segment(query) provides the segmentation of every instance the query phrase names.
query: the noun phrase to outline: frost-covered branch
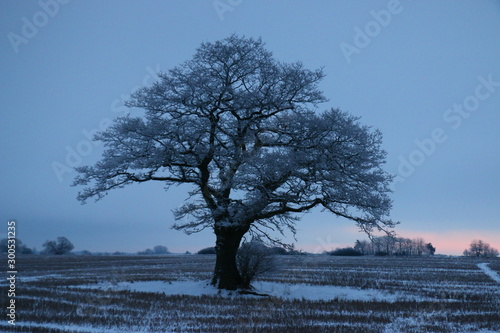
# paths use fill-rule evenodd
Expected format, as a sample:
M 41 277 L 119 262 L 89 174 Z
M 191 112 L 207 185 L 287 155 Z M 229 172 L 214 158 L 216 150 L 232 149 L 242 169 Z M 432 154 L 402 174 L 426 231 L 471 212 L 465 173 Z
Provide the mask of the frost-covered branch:
M 193 196 L 174 213 L 178 221 L 174 228 L 195 233 L 207 227 L 230 226 L 282 232 L 286 229 L 295 230 L 296 215 L 319 206 L 337 216 L 353 220 L 365 231 L 394 226 L 387 216 L 391 206 L 389 184 L 392 177 L 382 170 L 386 154 L 381 148 L 381 133 L 359 123 L 359 119 L 337 109 L 321 112 L 313 111 L 325 98 L 317 86 L 323 75 L 322 70 L 308 70 L 300 63 L 285 64 L 274 60 L 272 54 L 264 49 L 262 41 L 232 36 L 222 41 L 202 44 L 192 59 L 160 75 L 158 82 L 135 92 L 127 105 L 145 110 L 144 117 L 118 117 L 113 126 L 97 135 L 96 139 L 104 142 L 105 150 L 102 160 L 95 165 L 77 168 L 79 175 L 73 184 L 87 186 L 77 197 L 83 202 L 92 197 L 100 199 L 111 190 L 134 182 L 161 181 L 168 187 L 173 184 L 188 183 L 194 187 Z

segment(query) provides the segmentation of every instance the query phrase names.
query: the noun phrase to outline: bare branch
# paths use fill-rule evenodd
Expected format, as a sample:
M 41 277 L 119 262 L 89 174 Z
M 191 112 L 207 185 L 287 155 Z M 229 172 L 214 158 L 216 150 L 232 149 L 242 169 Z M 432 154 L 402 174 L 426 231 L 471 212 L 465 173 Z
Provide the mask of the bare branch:
M 221 41 L 202 44 L 192 59 L 160 75 L 157 82 L 134 93 L 126 105 L 145 109 L 144 117 L 119 117 L 112 126 L 95 137 L 106 146 L 102 160 L 91 167 L 80 167 L 74 184 L 87 186 L 77 197 L 82 202 L 92 197 L 100 199 L 111 190 L 136 182 L 159 181 L 167 187 L 177 184 L 190 183 L 194 189 L 188 201 L 175 212 L 178 222 L 174 227 L 189 233 L 220 225 L 250 228 L 264 233 L 269 228 L 282 233 L 286 228 L 295 232 L 296 215 L 320 206 L 337 216 L 355 221 L 364 231 L 392 227 L 395 223 L 386 218 L 392 204 L 388 196 L 391 177 L 381 167 L 385 161 L 385 153 L 381 148 L 381 133 L 359 123 L 359 119 L 335 108 L 321 113 L 312 110 L 325 99 L 317 84 L 324 76 L 322 69 L 308 70 L 299 62 L 288 64 L 276 61 L 261 41 L 233 36 Z

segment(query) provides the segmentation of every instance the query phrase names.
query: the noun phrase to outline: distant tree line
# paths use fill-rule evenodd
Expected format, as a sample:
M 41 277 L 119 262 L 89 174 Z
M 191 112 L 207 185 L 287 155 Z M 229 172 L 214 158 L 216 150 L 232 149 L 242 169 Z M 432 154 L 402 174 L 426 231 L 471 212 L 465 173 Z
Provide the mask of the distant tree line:
M 339 248 L 327 253 L 329 254 L 339 256 L 350 256 L 373 255 L 381 256 L 390 255 L 411 256 L 434 255 L 436 248 L 430 243 L 425 242 L 422 238 L 409 239 L 409 238 L 390 236 L 381 236 L 377 237 L 372 237 L 370 241 L 366 240 L 356 240 L 356 241 L 353 247 Z
M 357 250 L 352 247 L 348 247 L 344 248 L 338 248 L 333 251 L 329 252 L 328 254 L 336 256 L 360 256 L 364 255 L 363 253 L 358 250 Z
M 362 241 L 358 240 L 355 242 L 354 249 L 364 255 L 398 255 L 411 256 L 434 255 L 436 248 L 430 243 L 425 242 L 423 238 L 415 238 L 413 239 L 401 237 L 385 236 L 381 236 L 377 237 L 373 237 L 371 241 L 363 240 Z
M 408 239 L 410 238 L 387 236 L 382 236 L 378 237 L 373 237 L 370 241 L 357 239 L 353 247 L 339 248 L 327 253 L 331 255 L 345 256 L 378 255 L 378 256 L 391 255 L 413 256 L 434 255 L 436 248 L 430 243 L 425 242 L 422 238 Z M 463 255 L 469 257 L 497 257 L 499 253 L 498 249 L 493 248 L 487 243 L 478 239 L 472 241 L 468 249 L 464 250 Z
M 168 254 L 170 253 L 167 247 L 161 245 L 157 245 L 152 249 L 149 248 L 143 251 L 140 251 L 136 254 L 143 255 L 159 255 Z
M 48 240 L 43 244 L 43 248 L 40 254 L 51 255 L 61 255 L 70 253 L 74 249 L 74 245 L 65 237 L 59 237 L 55 240 Z M 15 247 L 16 251 L 16 254 L 35 254 L 37 250 L 27 247 L 20 239 L 16 239 Z M 8 239 L 6 238 L 0 240 L 0 253 L 5 253 L 8 249 Z
M 73 243 L 65 237 L 59 237 L 55 240 L 47 240 L 43 245 L 43 247 L 39 254 L 46 255 L 59 255 L 72 254 L 74 247 Z M 140 255 L 161 255 L 170 253 L 167 247 L 162 245 L 158 245 L 151 249 L 149 248 L 143 251 L 136 252 Z M 37 254 L 37 252 L 34 248 L 32 249 L 25 245 L 20 239 L 16 239 L 16 254 Z M 77 254 L 84 255 L 125 255 L 126 253 L 117 251 L 112 253 L 105 252 L 103 253 L 93 253 L 87 250 L 77 252 Z M 0 253 L 8 253 L 8 238 L 5 238 L 0 240 Z
M 422 238 L 417 238 L 411 239 L 402 237 L 384 236 L 372 237 L 371 241 L 365 240 L 356 240 L 354 247 L 338 248 L 327 253 L 331 255 L 342 256 L 351 256 L 374 255 L 380 256 L 391 255 L 411 256 L 434 255 L 436 248 L 430 243 L 425 242 Z M 266 255 L 301 255 L 306 253 L 300 250 L 296 250 L 293 246 L 287 248 L 279 246 L 267 246 L 259 239 L 253 239 L 249 242 L 244 242 L 245 246 L 254 250 L 258 247 L 260 253 L 266 253 Z M 61 255 L 73 253 L 74 245 L 65 237 L 59 237 L 55 240 L 48 240 L 43 244 L 43 248 L 40 254 L 51 255 Z M 471 243 L 468 249 L 463 251 L 463 255 L 469 257 L 495 257 L 499 256 L 499 251 L 483 241 L 475 239 Z M 170 253 L 167 247 L 161 245 L 157 245 L 152 249 L 136 252 L 140 255 L 161 255 Z M 36 249 L 32 249 L 25 245 L 20 239 L 16 239 L 16 254 L 33 254 L 37 253 Z M 0 239 L 0 253 L 8 253 L 8 238 Z M 216 254 L 214 247 L 207 247 L 198 251 L 197 254 Z M 92 253 L 86 250 L 79 253 L 83 255 L 91 255 Z M 125 253 L 119 252 L 115 252 L 111 255 L 124 255 Z M 110 253 L 100 253 L 106 255 L 110 255 Z

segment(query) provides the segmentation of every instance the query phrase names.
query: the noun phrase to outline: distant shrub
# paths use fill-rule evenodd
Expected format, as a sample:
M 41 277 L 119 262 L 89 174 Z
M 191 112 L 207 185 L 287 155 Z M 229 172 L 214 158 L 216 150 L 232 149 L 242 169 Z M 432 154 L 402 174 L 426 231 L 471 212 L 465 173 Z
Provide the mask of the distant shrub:
M 208 248 L 201 249 L 201 250 L 196 253 L 198 254 L 216 254 L 215 247 L 206 247 Z
M 375 256 L 387 256 L 388 254 L 387 252 L 383 251 L 377 251 L 376 253 L 375 251 Z
M 330 255 L 337 256 L 361 256 L 364 254 L 360 252 L 351 247 L 347 247 L 345 248 L 339 248 L 331 252 L 330 251 Z

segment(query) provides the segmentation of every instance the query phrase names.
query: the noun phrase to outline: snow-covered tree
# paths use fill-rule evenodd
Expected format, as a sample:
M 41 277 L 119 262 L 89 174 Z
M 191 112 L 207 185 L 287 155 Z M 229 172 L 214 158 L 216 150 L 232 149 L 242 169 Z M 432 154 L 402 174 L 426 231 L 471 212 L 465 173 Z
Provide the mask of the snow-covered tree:
M 135 92 L 127 105 L 145 110 L 143 116 L 118 118 L 111 127 L 95 136 L 106 145 L 102 159 L 93 166 L 79 167 L 74 184 L 87 186 L 77 197 L 83 202 L 92 197 L 100 200 L 111 190 L 136 182 L 159 181 L 167 188 L 179 184 L 191 184 L 193 189 L 186 204 L 174 212 L 178 222 L 173 228 L 191 233 L 211 227 L 216 235 L 216 261 L 212 283 L 221 289 L 236 289 L 242 285 L 235 258 L 242 237 L 249 231 L 269 235 L 268 230 L 283 231 L 288 228 L 295 233 L 296 214 L 320 207 L 338 216 L 352 220 L 364 231 L 391 227 L 395 224 L 387 218 L 391 205 L 389 185 L 392 177 L 381 169 L 387 155 L 381 148 L 381 133 L 361 124 L 358 118 L 338 109 L 316 112 L 317 104 L 326 100 L 317 85 L 324 76 L 322 70 L 308 70 L 300 63 L 285 63 L 275 60 L 262 41 L 233 35 L 221 41 L 201 44 L 192 59 L 160 75 L 158 82 Z

